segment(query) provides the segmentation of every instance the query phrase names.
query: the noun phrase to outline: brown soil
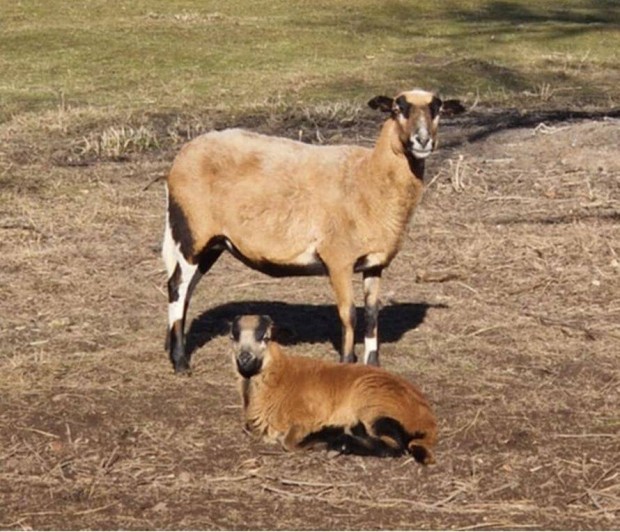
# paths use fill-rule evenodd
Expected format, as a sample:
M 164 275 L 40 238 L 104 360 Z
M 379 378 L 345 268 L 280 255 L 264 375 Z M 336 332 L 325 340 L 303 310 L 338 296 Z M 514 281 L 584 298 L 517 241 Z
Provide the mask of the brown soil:
M 288 331 L 289 349 L 311 356 L 335 358 L 339 327 L 330 289 L 324 278 L 269 279 L 225 256 L 199 285 L 191 305 L 189 327 L 194 369 L 192 378 L 175 377 L 163 348 L 166 319 L 165 277 L 159 253 L 164 207 L 162 183 L 144 186 L 167 169 L 178 145 L 116 161 L 71 159 L 63 147 L 69 138 L 11 123 L 0 128 L 0 527 L 15 529 L 499 529 L 617 529 L 620 510 L 620 214 L 620 123 L 614 119 L 558 121 L 542 116 L 522 123 L 509 113 L 478 113 L 445 123 L 443 147 L 427 165 L 428 190 L 415 215 L 402 251 L 384 276 L 380 322 L 383 366 L 414 380 L 431 399 L 442 427 L 436 465 L 422 468 L 411 459 L 378 459 L 289 452 L 255 441 L 242 431 L 240 404 L 230 359 L 227 321 L 245 311 L 269 314 Z M 254 128 L 296 136 L 300 128 L 326 142 L 367 142 L 376 134 L 378 121 L 365 116 L 347 124 L 254 121 Z

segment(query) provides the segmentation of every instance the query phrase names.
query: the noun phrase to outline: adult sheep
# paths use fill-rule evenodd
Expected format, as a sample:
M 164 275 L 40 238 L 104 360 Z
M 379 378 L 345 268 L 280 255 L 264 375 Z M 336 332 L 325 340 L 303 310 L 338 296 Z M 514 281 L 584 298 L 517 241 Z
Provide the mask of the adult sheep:
M 167 347 L 176 372 L 189 371 L 189 358 L 185 351 L 184 332 L 187 310 L 193 289 L 225 249 L 249 267 L 273 276 L 310 275 L 328 275 L 333 289 L 342 326 L 341 361 L 355 362 L 354 343 L 355 313 L 352 281 L 354 272 L 362 273 L 366 315 L 364 363 L 378 365 L 377 321 L 379 284 L 382 271 L 398 252 L 411 214 L 422 193 L 425 160 L 435 148 L 442 100 L 433 93 L 417 89 L 401 93 L 395 98 L 379 96 L 369 101 L 369 107 L 389 113 L 373 149 L 350 145 L 318 146 L 236 129 L 209 132 L 190 141 L 180 151 L 167 178 L 167 211 L 162 253 L 168 273 L 169 319 Z M 462 109 L 457 100 L 445 105 L 451 113 Z

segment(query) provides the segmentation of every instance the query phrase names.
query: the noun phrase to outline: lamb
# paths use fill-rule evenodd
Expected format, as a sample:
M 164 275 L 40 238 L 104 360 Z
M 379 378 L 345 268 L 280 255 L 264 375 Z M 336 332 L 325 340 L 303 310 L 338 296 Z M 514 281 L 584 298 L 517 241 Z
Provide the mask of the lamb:
M 280 443 L 288 450 L 324 448 L 346 454 L 394 457 L 409 453 L 419 462 L 425 464 L 434 462 L 432 449 L 437 439 L 437 424 L 428 402 L 413 384 L 380 368 L 368 365 L 339 364 L 335 362 L 287 355 L 271 337 L 273 324 L 268 316 L 238 316 L 232 324 L 233 362 L 239 375 L 246 428 L 269 442 Z
M 362 273 L 365 307 L 364 363 L 379 365 L 377 331 L 379 305 L 378 296 L 381 274 L 398 252 L 409 220 L 422 192 L 425 160 L 437 146 L 437 132 L 442 100 L 433 93 L 418 89 L 399 94 L 396 98 L 378 96 L 369 101 L 369 107 L 389 113 L 373 149 L 350 145 L 316 146 L 281 138 L 261 135 L 238 129 L 209 132 L 188 142 L 177 155 L 167 178 L 167 211 L 162 253 L 168 274 L 168 317 L 167 348 L 176 373 L 189 372 L 190 361 L 185 349 L 184 332 L 188 306 L 195 286 L 225 250 L 250 267 L 273 276 L 310 275 L 328 275 L 333 289 L 342 326 L 341 361 L 353 362 L 357 360 L 354 349 L 355 309 L 353 295 L 353 272 Z M 447 110 L 457 112 L 463 108 L 457 100 L 450 100 Z

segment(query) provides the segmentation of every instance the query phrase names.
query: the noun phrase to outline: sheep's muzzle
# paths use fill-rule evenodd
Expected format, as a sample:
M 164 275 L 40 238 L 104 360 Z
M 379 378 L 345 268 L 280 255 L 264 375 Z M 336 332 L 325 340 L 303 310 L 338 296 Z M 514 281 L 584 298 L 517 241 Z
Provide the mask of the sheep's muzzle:
M 241 351 L 236 357 L 236 362 L 238 371 L 244 378 L 248 379 L 254 376 L 259 373 L 262 367 L 262 360 L 253 356 L 250 352 L 246 351 Z

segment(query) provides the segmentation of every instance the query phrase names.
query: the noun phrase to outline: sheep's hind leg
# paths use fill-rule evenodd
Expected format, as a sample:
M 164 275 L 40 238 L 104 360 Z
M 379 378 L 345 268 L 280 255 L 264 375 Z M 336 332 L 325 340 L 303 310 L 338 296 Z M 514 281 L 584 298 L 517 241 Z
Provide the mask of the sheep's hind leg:
M 407 433 L 401 423 L 396 419 L 389 417 L 382 417 L 375 420 L 373 424 L 373 430 L 378 437 L 387 437 L 394 441 L 397 447 L 393 449 L 394 455 L 402 454 L 407 451 L 412 455 L 417 462 L 424 464 L 434 463 L 435 461 L 433 454 L 424 444 L 425 433 L 418 431 L 412 434 Z
M 180 252 L 176 253 L 176 265 L 173 272 L 168 281 L 169 315 L 169 329 L 166 343 L 169 351 L 170 358 L 176 373 L 184 373 L 190 371 L 190 358 L 185 349 L 185 323 L 190 300 L 195 287 L 203 275 L 210 269 L 222 252 L 220 249 L 212 249 L 202 253 L 197 264 L 191 264 Z
M 379 438 L 373 437 L 369 435 L 363 423 L 359 422 L 358 424 L 350 428 L 350 434 L 345 431 L 340 435 L 329 442 L 328 449 L 337 451 L 341 454 L 350 454 L 362 456 L 393 457 L 399 456 L 403 454 L 402 450 L 393 447 Z
M 365 328 L 364 351 L 364 364 L 379 366 L 378 349 L 378 326 L 379 300 L 378 298 L 381 274 L 381 269 L 374 268 L 363 273 L 363 281 L 365 308 Z
M 189 359 L 186 355 L 185 350 L 184 329 L 186 316 L 189 300 L 190 286 L 195 286 L 196 282 L 191 283 L 197 273 L 199 274 L 198 265 L 188 263 L 183 256 L 179 254 L 175 268 L 168 280 L 168 320 L 169 328 L 167 340 L 167 346 L 169 350 L 170 359 L 177 373 L 183 373 L 190 370 Z
M 335 451 L 341 454 L 353 454 L 365 456 L 376 454 L 372 447 L 372 443 L 364 429 L 365 436 L 360 437 L 354 434 L 348 434 L 342 426 L 331 426 L 326 426 L 319 430 L 308 434 L 299 442 L 298 447 L 308 449 L 315 449 L 325 447 L 326 450 Z

